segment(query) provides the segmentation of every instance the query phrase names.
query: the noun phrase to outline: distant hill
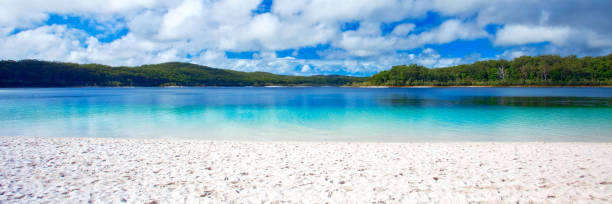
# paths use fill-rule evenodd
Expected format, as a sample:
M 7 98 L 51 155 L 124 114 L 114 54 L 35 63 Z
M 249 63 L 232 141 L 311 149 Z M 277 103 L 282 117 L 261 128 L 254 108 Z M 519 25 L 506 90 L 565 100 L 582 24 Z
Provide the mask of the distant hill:
M 340 86 L 344 85 L 361 86 L 608 86 L 612 85 L 612 55 L 580 58 L 573 56 L 561 57 L 557 55 L 545 55 L 536 57 L 523 56 L 510 61 L 504 60 L 490 60 L 442 68 L 431 69 L 415 64 L 394 66 L 389 70 L 380 72 L 370 77 L 358 77 L 334 75 L 299 76 L 278 75 L 264 72 L 244 72 L 215 68 L 187 63 L 174 62 L 134 67 L 114 67 L 96 64 L 83 64 L 52 62 L 33 60 L 9 61 L 11 60 L 0 61 L 0 87 L 61 87 L 84 86 L 267 86 L 271 85 L 294 86 L 302 85 L 319 86 Z
M 357 77 L 333 75 L 299 76 L 278 75 L 264 72 L 244 72 L 215 68 L 187 63 L 174 62 L 134 67 L 114 67 L 96 64 L 83 64 L 52 62 L 33 60 L 9 61 L 0 61 L 0 87 L 62 87 L 85 86 L 255 86 L 282 85 L 286 86 L 303 85 L 321 86 L 326 85 L 334 86 L 349 85 L 353 83 L 366 81 L 367 77 Z

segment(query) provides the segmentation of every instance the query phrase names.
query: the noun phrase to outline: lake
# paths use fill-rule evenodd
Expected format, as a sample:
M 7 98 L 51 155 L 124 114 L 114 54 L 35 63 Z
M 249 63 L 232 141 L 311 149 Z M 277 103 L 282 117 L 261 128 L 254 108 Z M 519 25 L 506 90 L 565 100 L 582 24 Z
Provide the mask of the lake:
M 100 137 L 119 138 L 165 138 L 273 141 L 299 140 L 304 141 L 370 141 L 391 142 L 426 141 L 612 141 L 612 88 L 380 88 L 302 87 L 234 87 L 212 88 L 190 87 L 186 88 L 20 88 L 0 89 L 0 136 Z

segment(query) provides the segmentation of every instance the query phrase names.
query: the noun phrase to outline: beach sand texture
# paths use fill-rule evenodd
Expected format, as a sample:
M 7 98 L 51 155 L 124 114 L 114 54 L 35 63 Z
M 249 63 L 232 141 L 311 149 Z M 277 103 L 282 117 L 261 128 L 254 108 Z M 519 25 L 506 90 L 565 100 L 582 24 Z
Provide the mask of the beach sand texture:
M 44 202 L 59 203 L 114 202 L 143 203 L 156 201 L 160 203 L 262 203 L 262 201 L 300 203 L 361 203 L 383 201 L 387 203 L 426 202 L 446 202 L 459 203 L 472 201 L 495 202 L 507 202 L 526 201 L 564 203 L 575 201 L 591 203 L 612 203 L 612 143 L 552 143 L 530 142 L 513 143 L 467 142 L 409 143 L 286 142 L 260 142 L 136 139 L 4 137 L 0 137 L 0 202 L 5 203 L 31 203 Z

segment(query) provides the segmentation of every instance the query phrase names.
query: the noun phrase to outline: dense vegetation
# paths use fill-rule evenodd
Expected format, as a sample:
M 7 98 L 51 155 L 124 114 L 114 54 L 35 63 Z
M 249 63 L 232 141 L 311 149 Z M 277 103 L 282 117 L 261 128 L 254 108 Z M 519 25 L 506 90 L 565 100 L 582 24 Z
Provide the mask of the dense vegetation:
M 597 57 L 590 57 L 578 58 L 574 56 L 562 57 L 555 55 L 545 55 L 536 57 L 522 56 L 511 61 L 503 60 L 491 60 L 443 68 L 430 69 L 417 65 L 408 65 L 394 66 L 389 70 L 373 75 L 366 84 L 371 85 L 400 86 L 506 86 L 512 85 L 527 86 L 537 85 L 548 86 L 573 86 L 612 85 L 612 55 Z
M 32 60 L 10 61 L 0 61 L 0 87 L 55 87 L 78 86 L 228 86 L 311 85 L 315 86 L 326 85 L 338 86 L 343 85 L 421 86 L 508 86 L 512 85 L 527 86 L 589 86 L 612 85 L 612 55 L 597 57 L 590 57 L 578 58 L 574 56 L 562 57 L 554 55 L 546 55 L 537 57 L 522 56 L 511 61 L 503 60 L 491 60 L 443 68 L 430 69 L 417 65 L 407 65 L 394 66 L 389 70 L 378 73 L 369 78 L 333 75 L 327 76 L 320 75 L 314 76 L 295 76 L 279 75 L 263 72 L 243 72 L 212 68 L 193 64 L 173 62 L 135 67 L 113 67 L 95 64 L 83 64 L 51 62 Z
M 49 62 L 33 60 L 23 60 L 19 61 L 0 61 L 0 87 L 55 87 L 78 86 L 255 86 L 278 85 L 344 85 L 366 81 L 366 77 L 334 76 L 295 76 L 279 75 L 263 72 L 243 72 L 212 68 L 193 64 L 173 62 L 153 65 L 145 65 L 137 67 L 113 67 L 95 64 L 85 64 L 85 65 L 70 63 Z

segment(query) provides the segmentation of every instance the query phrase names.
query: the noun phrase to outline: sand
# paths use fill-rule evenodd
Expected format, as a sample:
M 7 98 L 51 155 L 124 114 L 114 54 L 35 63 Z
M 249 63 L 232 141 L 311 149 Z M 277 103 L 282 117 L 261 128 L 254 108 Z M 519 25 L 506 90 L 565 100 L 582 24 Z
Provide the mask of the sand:
M 260 142 L 135 139 L 67 138 L 0 137 L 0 203 L 35 203 L 42 202 L 59 203 L 112 202 L 145 203 L 149 202 L 168 203 L 258 203 L 267 202 L 314 203 L 359 203 L 383 201 L 387 203 L 442 202 L 460 203 L 473 201 L 482 202 L 567 202 L 606 203 L 612 202 L 612 143 L 544 143 L 540 142 L 502 143 L 481 142 L 395 143 L 292 142 Z

